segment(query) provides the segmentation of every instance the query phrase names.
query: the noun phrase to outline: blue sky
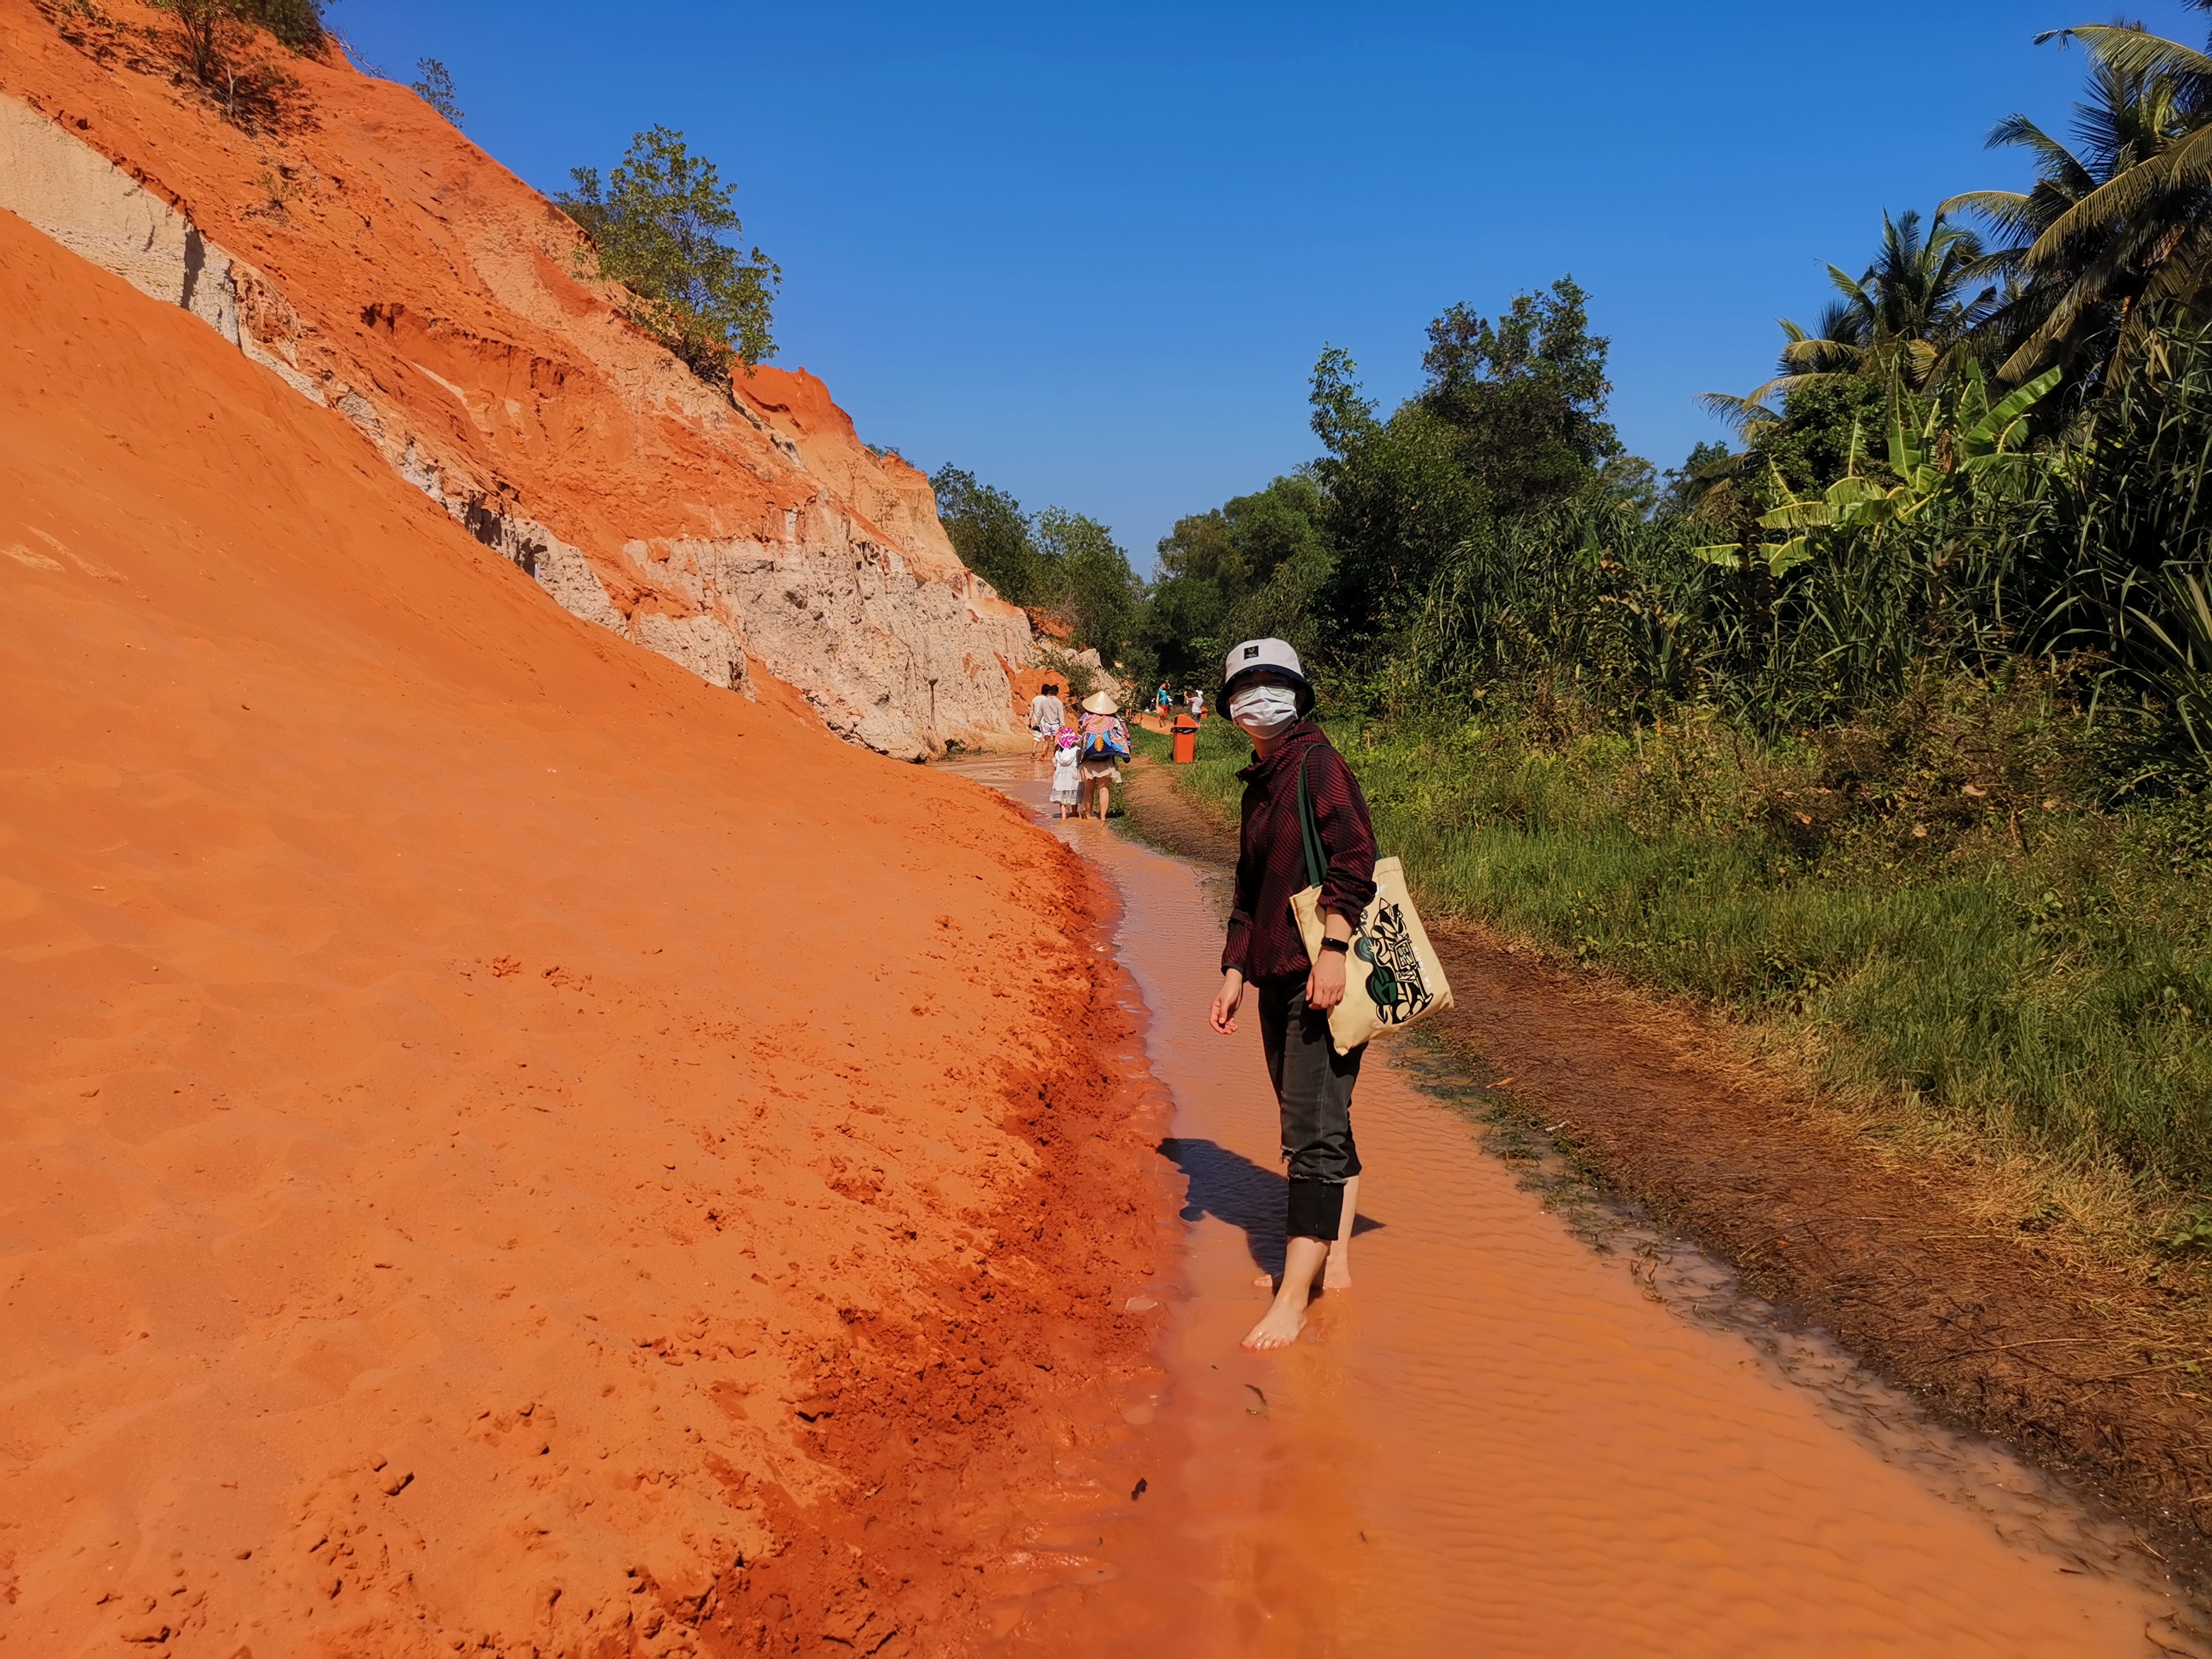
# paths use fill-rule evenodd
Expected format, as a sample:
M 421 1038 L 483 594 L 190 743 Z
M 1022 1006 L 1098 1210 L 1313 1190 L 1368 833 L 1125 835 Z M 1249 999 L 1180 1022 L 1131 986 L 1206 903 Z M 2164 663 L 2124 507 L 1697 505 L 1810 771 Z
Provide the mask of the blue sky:
M 425 55 L 450 67 L 472 139 L 539 188 L 560 189 L 572 164 L 611 165 L 645 125 L 677 126 L 737 185 L 746 233 L 784 267 L 775 362 L 821 374 L 866 436 L 931 470 L 951 459 L 1037 507 L 1057 503 L 1109 523 L 1142 571 L 1175 519 L 1262 484 L 1312 456 L 1305 380 L 1324 342 L 1346 346 L 1386 408 L 1416 388 L 1425 323 L 1455 300 L 1495 313 L 1514 294 L 1571 271 L 1591 294 L 1594 325 L 1613 339 L 1613 416 L 1629 447 L 1666 468 L 1717 429 L 1692 401 L 1701 390 L 1746 391 L 1770 373 L 1781 314 L 1811 323 L 1826 297 L 1825 262 L 1863 265 L 1885 209 L 1927 208 L 1957 190 L 2021 184 L 2023 158 L 1982 149 L 1990 124 L 2014 108 L 2062 127 L 2085 67 L 2080 50 L 2030 44 L 2036 32 L 2110 15 L 2087 0 L 1863 0 L 1844 12 L 1782 0 L 1322 7 L 1305 3 L 1034 4 L 707 3 L 707 0 L 334 0 L 329 19 L 372 68 L 405 82 Z M 2194 43 L 2210 20 L 2173 0 L 2139 0 L 2128 13 Z

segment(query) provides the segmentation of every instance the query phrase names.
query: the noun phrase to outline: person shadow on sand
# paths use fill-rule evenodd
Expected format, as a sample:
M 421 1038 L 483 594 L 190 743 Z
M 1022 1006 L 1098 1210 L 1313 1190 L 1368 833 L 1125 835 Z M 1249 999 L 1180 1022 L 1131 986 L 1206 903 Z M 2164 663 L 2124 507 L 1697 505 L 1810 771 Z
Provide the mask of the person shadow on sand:
M 1278 1170 L 1264 1167 L 1209 1139 L 1164 1138 L 1158 1148 L 1182 1172 L 1188 1182 L 1182 1218 L 1193 1223 L 1211 1216 L 1243 1231 L 1252 1261 L 1263 1275 L 1255 1283 L 1273 1288 L 1282 1272 L 1285 1251 L 1286 1177 Z M 1347 1205 L 1344 1231 L 1332 1247 L 1321 1289 L 1346 1289 L 1350 1287 L 1349 1239 L 1379 1229 L 1383 1224 L 1356 1212 Z

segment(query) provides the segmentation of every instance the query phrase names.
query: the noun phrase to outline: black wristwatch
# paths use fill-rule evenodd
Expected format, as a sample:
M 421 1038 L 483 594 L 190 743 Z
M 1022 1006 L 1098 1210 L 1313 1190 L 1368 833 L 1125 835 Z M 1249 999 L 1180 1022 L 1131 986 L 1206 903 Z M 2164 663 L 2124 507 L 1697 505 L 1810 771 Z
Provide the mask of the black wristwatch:
M 1351 949 L 1351 941 L 1333 938 L 1324 938 L 1321 948 L 1325 952 L 1334 952 L 1342 954 L 1348 954 Z

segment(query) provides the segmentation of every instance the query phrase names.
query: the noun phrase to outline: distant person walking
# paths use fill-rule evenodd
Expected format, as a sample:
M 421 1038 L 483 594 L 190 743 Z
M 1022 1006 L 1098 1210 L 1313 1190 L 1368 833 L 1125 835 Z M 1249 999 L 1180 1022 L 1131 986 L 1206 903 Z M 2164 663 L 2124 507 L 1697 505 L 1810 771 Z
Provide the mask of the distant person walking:
M 1189 708 L 1193 718 L 1202 723 L 1205 718 L 1205 695 L 1203 688 L 1192 690 L 1189 699 Z
M 1168 682 L 1164 679 L 1158 686 L 1154 701 L 1154 710 L 1157 714 L 1165 717 L 1172 704 L 1172 698 Z
M 1209 1017 L 1216 1031 L 1232 1035 L 1247 989 L 1256 991 L 1263 1047 L 1278 1104 L 1288 1182 L 1285 1261 L 1281 1281 L 1267 1312 L 1243 1340 L 1246 1349 L 1272 1349 L 1296 1341 L 1317 1275 L 1324 1290 L 1348 1288 L 1350 1240 L 1361 1167 L 1349 1114 L 1364 1048 L 1340 1056 L 1333 1046 L 1327 1015 L 1344 997 L 1351 941 L 1374 893 L 1375 839 L 1367 807 L 1353 774 L 1310 716 L 1315 698 L 1295 649 L 1281 640 L 1245 641 L 1228 654 L 1221 696 L 1230 718 L 1254 744 L 1255 761 L 1244 770 L 1239 855 L 1222 963 L 1224 978 Z M 1290 898 L 1309 884 L 1298 799 L 1303 777 L 1325 862 L 1320 898 L 1325 935 L 1319 960 L 1310 959 L 1292 915 Z
M 1121 718 L 1113 695 L 1102 690 L 1085 700 L 1079 731 L 1080 741 L 1079 777 L 1082 794 L 1080 816 L 1089 815 L 1095 802 L 1097 818 L 1103 822 L 1109 814 L 1111 787 L 1122 781 L 1118 763 L 1130 757 L 1130 742 L 1127 725 Z
M 1029 723 L 1033 739 L 1032 759 L 1043 754 L 1066 721 L 1065 708 L 1058 695 L 1058 684 L 1048 682 L 1030 705 Z

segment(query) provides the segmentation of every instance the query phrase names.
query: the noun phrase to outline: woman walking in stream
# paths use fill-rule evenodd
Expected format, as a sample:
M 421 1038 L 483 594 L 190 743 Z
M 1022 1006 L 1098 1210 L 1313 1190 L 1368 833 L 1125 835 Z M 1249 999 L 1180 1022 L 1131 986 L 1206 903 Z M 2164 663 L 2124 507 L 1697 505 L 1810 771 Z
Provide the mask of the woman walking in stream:
M 1081 798 L 1079 817 L 1089 816 L 1095 804 L 1097 817 L 1103 823 L 1109 814 L 1112 787 L 1122 781 L 1119 763 L 1130 757 L 1130 741 L 1126 723 L 1121 719 L 1115 700 L 1111 694 L 1101 689 L 1082 702 L 1083 715 L 1078 728 L 1080 744 L 1079 774 Z
M 1273 1302 L 1242 1343 L 1249 1350 L 1286 1346 L 1300 1334 L 1317 1275 L 1324 1290 L 1350 1286 L 1348 1252 L 1361 1167 L 1349 1117 L 1364 1048 L 1340 1056 L 1332 1042 L 1327 1016 L 1344 997 L 1348 956 L 1359 920 L 1374 896 L 1375 839 L 1366 804 L 1352 771 L 1310 716 L 1315 698 L 1294 647 L 1277 638 L 1244 641 L 1228 653 L 1221 705 L 1255 746 L 1255 762 L 1240 774 L 1245 783 L 1234 893 L 1222 961 L 1224 978 L 1209 1017 L 1217 1032 L 1233 1035 L 1246 990 L 1256 991 L 1263 1045 L 1280 1115 L 1282 1150 L 1289 1175 L 1285 1268 Z M 1298 799 L 1302 776 L 1326 861 L 1320 900 L 1325 933 L 1318 960 L 1310 959 L 1291 912 L 1291 897 L 1308 885 Z

